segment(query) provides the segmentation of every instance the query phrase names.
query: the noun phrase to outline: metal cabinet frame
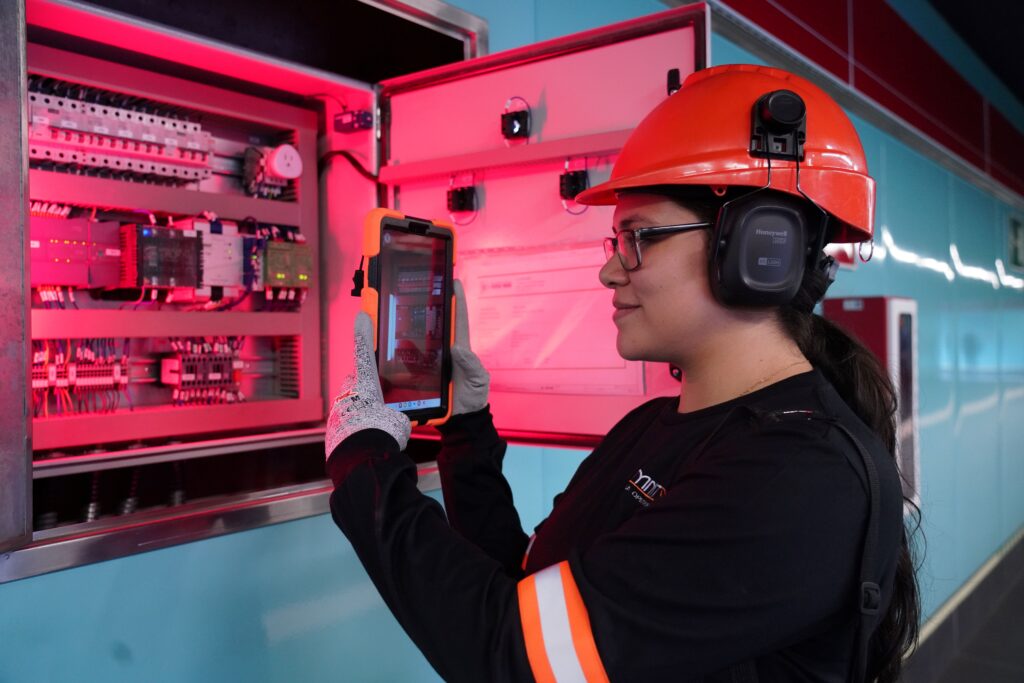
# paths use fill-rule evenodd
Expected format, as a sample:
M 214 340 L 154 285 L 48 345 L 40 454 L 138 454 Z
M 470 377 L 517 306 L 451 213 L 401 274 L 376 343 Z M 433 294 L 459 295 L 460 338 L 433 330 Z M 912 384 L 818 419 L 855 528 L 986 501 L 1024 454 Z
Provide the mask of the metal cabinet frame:
M 27 155 L 26 94 L 26 33 L 24 0 L 6 0 L 0 4 L 0 129 L 6 132 L 0 136 L 0 220 L 0 239 L 7 246 L 0 251 L 0 343 L 0 552 L 23 545 L 31 539 L 32 530 L 31 469 L 31 420 L 28 402 L 29 365 L 29 283 L 26 233 L 28 160 Z

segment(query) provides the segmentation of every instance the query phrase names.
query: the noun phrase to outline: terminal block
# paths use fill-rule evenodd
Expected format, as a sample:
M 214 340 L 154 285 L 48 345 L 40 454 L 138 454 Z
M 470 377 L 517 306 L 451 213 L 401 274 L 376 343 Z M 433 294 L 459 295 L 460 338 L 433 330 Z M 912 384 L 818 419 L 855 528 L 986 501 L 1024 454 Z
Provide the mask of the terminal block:
M 196 339 L 172 340 L 172 348 L 177 352 L 161 359 L 161 383 L 174 388 L 172 400 L 174 405 L 185 405 L 227 403 L 236 403 L 246 399 L 240 388 L 244 363 L 240 356 L 243 338 L 227 338 L 216 340 Z
M 33 340 L 31 384 L 35 417 L 42 418 L 74 414 L 112 412 L 119 407 L 122 397 L 126 395 L 129 380 L 128 363 L 124 343 L 110 339 Z

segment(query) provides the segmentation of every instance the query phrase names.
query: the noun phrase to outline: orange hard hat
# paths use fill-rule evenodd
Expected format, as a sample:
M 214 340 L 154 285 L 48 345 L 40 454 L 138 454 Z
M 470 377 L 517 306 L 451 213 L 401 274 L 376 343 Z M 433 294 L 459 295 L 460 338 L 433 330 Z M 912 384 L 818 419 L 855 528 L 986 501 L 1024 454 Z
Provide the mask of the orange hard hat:
M 799 190 L 795 162 L 776 158 L 771 161 L 771 189 L 799 196 L 803 193 L 835 219 L 831 242 L 858 242 L 872 239 L 875 196 L 875 181 L 868 175 L 865 156 L 858 135 L 846 114 L 828 94 L 807 80 L 779 69 L 752 65 L 724 65 L 694 72 L 686 79 L 680 90 L 666 99 L 640 122 L 621 150 L 609 180 L 582 192 L 576 199 L 578 203 L 596 205 L 616 204 L 618 191 L 657 186 L 683 185 L 764 187 L 768 182 L 768 159 L 752 155 L 752 110 L 763 96 L 779 90 L 794 92 L 804 102 L 806 134 L 803 144 L 803 159 L 799 163 Z

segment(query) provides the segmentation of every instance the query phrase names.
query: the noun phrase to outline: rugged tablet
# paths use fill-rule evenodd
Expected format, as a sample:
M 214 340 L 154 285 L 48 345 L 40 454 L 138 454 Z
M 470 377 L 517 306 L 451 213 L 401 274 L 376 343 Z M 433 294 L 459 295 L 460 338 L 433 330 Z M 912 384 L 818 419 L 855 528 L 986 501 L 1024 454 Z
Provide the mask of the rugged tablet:
M 455 237 L 452 225 L 407 216 L 388 209 L 375 209 L 367 216 L 364 232 L 363 255 L 367 260 L 367 282 L 361 293 L 362 307 L 375 322 L 375 349 L 384 400 L 388 406 L 406 413 L 415 425 L 441 424 L 449 417 L 451 404 L 451 345 L 454 327 L 454 301 L 453 276 Z

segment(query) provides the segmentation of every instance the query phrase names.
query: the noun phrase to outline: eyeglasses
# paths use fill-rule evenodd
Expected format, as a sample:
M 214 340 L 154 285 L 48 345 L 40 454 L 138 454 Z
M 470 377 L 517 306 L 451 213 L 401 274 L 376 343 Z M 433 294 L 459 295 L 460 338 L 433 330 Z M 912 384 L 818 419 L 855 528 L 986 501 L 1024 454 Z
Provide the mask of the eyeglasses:
M 610 259 L 613 254 L 617 255 L 622 266 L 627 271 L 636 271 L 642 263 L 640 244 L 644 240 L 672 234 L 711 228 L 714 223 L 708 222 L 693 223 L 618 230 L 614 236 L 604 238 L 603 242 L 606 259 Z

